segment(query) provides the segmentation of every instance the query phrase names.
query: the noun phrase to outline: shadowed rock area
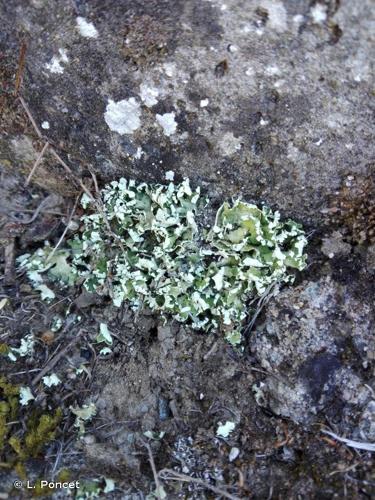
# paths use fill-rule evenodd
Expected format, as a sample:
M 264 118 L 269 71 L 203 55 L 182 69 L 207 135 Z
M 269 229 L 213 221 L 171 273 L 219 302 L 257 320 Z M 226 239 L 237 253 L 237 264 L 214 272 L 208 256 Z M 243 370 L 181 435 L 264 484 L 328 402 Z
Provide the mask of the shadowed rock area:
M 260 313 L 240 352 L 226 344 L 219 333 L 207 337 L 171 322 L 166 325 L 147 312 L 137 315 L 113 307 L 109 302 L 73 292 L 69 299 L 85 330 L 92 331 L 103 321 L 120 340 L 111 359 L 97 363 L 87 394 L 96 402 L 99 414 L 87 440 L 74 445 L 81 457 L 73 464 L 65 454 L 59 463 L 86 477 L 101 476 L 114 477 L 119 489 L 107 497 L 138 500 L 152 491 L 154 479 L 141 441 L 144 431 L 165 431 L 165 439 L 151 443 L 157 469 L 170 468 L 230 491 L 239 498 L 370 498 L 375 492 L 372 453 L 350 448 L 320 432 L 324 429 L 361 443 L 375 442 L 374 302 L 375 246 L 374 74 L 373 70 L 375 21 L 373 1 L 317 0 L 73 0 L 59 3 L 52 0 L 0 0 L 0 241 L 7 249 L 15 241 L 14 251 L 18 256 L 45 239 L 57 241 L 68 220 L 57 216 L 71 206 L 79 187 L 47 149 L 26 190 L 22 185 L 47 140 L 77 176 L 89 185 L 94 172 L 100 185 L 123 176 L 147 182 L 189 179 L 219 206 L 225 198 L 238 197 L 257 204 L 265 204 L 302 223 L 309 237 L 307 269 L 297 275 L 295 284 L 271 299 Z M 12 310 L 4 312 L 2 332 L 12 332 L 14 341 L 26 334 L 26 325 L 39 334 L 48 327 L 52 312 L 38 301 L 32 307 L 44 320 L 28 316 L 21 304 L 29 300 L 31 288 L 13 292 Z M 221 498 L 199 484 L 164 481 L 169 498 Z M 13 90 L 20 70 L 19 54 L 22 46 L 27 47 L 20 91 L 42 135 L 37 134 Z M 48 195 L 49 203 L 35 220 L 24 226 L 17 213 L 22 206 L 32 212 Z M 237 427 L 227 439 L 218 439 L 217 426 L 230 419 Z M 68 365 L 78 368 L 83 354 L 77 348 Z M 69 327 L 60 341 L 67 343 L 77 332 Z M 2 478 L 0 468 L 0 493 L 8 489 L 9 479 Z M 0 371 L 10 370 L 8 361 L 1 361 Z M 65 318 L 64 303 L 55 310 Z M 5 255 L 0 265 L 8 274 Z

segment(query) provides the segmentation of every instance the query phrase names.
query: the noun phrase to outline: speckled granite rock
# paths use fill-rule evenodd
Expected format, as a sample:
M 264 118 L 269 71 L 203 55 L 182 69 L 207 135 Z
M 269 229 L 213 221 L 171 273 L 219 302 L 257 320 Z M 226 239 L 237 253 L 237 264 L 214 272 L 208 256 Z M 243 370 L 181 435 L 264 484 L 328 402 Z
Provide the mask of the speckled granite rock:
M 369 403 L 373 399 L 374 391 L 371 368 L 375 355 L 373 337 L 374 314 L 371 310 L 371 299 L 367 302 L 356 299 L 348 286 L 337 284 L 329 278 L 324 278 L 305 283 L 293 289 L 284 290 L 268 308 L 265 322 L 259 326 L 251 339 L 252 349 L 269 376 L 254 388 L 258 403 L 271 408 L 275 413 L 292 419 L 297 422 L 305 424 L 324 418 L 338 424 L 347 432 L 360 411 L 366 411 L 365 419 L 374 407 Z
M 90 165 L 104 180 L 123 175 L 145 180 L 163 180 L 166 171 L 174 170 L 177 178 L 187 176 L 217 197 L 243 194 L 248 199 L 261 200 L 315 225 L 332 192 L 338 187 L 345 173 L 364 174 L 372 157 L 371 136 L 371 112 L 368 103 L 373 91 L 370 54 L 374 33 L 370 0 L 358 2 L 273 0 L 172 0 L 106 0 L 55 2 L 47 0 L 1 2 L 2 27 L 0 41 L 5 71 L 3 88 L 8 88 L 17 64 L 15 58 L 22 33 L 28 44 L 23 93 L 43 133 L 57 145 L 76 171 L 81 173 Z M 1 161 L 9 167 L 29 169 L 40 147 L 30 141 L 30 131 L 8 126 L 1 140 Z M 44 183 L 45 175 L 34 180 Z

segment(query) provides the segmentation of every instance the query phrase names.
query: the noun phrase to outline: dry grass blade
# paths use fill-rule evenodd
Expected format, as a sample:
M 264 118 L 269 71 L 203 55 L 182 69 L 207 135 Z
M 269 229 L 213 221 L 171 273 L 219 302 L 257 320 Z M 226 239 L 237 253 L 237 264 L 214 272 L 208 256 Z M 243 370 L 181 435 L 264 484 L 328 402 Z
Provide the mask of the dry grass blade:
M 66 163 L 61 157 L 55 150 L 55 149 L 50 146 L 50 151 L 57 160 L 61 165 L 67 172 L 80 186 L 84 192 L 88 195 L 91 200 L 95 200 L 91 193 L 84 184 L 81 179 L 77 177 Z M 27 104 L 21 95 L 18 97 L 35 131 L 39 138 L 43 138 L 43 136 L 33 117 L 31 112 Z M 35 164 L 33 168 L 35 168 Z M 40 161 L 38 157 L 38 160 Z
M 35 386 L 42 378 L 44 376 L 50 371 L 67 352 L 77 343 L 81 336 L 84 330 L 80 330 L 76 336 L 72 339 L 70 343 L 53 357 L 49 361 L 45 366 L 33 379 L 31 383 L 32 386 Z
M 231 500 L 241 500 L 241 498 L 233 495 L 221 489 L 209 484 L 204 481 L 200 479 L 189 476 L 182 473 L 179 473 L 171 469 L 164 468 L 159 473 L 159 477 L 164 480 L 168 481 L 178 481 L 194 483 L 199 485 L 205 488 L 210 490 L 215 493 Z
M 32 115 L 28 106 L 22 96 L 19 96 L 18 98 L 22 105 L 29 119 L 33 126 L 33 127 L 39 138 L 41 138 L 43 137 L 41 132 L 36 123 Z
M 25 41 L 24 39 L 21 43 L 20 54 L 19 56 L 18 67 L 15 80 L 15 84 L 14 95 L 17 96 L 19 92 L 22 82 L 25 64 L 27 46 Z
M 257 308 L 251 319 L 249 323 L 244 330 L 244 334 L 249 334 L 253 327 L 256 320 L 263 309 L 272 297 L 277 293 L 277 289 L 278 283 L 271 283 L 262 295 L 257 301 Z
M 30 172 L 27 178 L 25 183 L 25 187 L 27 187 L 36 169 L 40 163 L 50 143 L 46 142 L 43 147 Z
M 78 193 L 80 194 L 76 197 L 75 203 L 68 219 L 66 223 L 66 226 L 62 234 L 57 243 L 50 254 L 49 255 L 46 261 L 48 262 L 53 256 L 60 245 L 64 239 L 68 230 L 73 217 L 78 205 L 79 200 L 82 193 Z
M 321 432 L 330 436 L 334 438 L 334 439 L 343 443 L 350 447 L 371 452 L 375 452 L 375 443 L 361 442 L 356 441 L 338 436 L 338 435 L 332 432 L 324 430 L 321 431 Z
M 148 453 L 149 457 L 149 460 L 153 474 L 155 482 L 156 490 L 156 497 L 160 499 L 160 494 L 162 490 L 162 486 L 159 480 L 159 475 L 158 475 L 155 463 L 150 445 L 142 440 L 143 445 L 147 448 Z

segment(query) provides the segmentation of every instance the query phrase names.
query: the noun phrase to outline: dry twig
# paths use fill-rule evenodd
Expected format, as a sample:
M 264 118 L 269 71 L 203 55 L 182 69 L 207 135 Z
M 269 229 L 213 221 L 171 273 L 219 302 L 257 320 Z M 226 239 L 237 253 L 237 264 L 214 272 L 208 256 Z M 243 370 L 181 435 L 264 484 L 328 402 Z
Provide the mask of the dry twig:
M 47 262 L 50 260 L 64 239 L 75 212 L 77 208 L 78 204 L 81 195 L 81 191 L 76 198 L 73 208 L 68 219 L 66 223 L 66 226 L 56 245 L 55 246 L 52 251 L 47 258 L 46 261 Z
M 375 443 L 361 442 L 356 441 L 338 436 L 338 435 L 332 432 L 324 430 L 321 431 L 321 432 L 328 435 L 332 437 L 336 440 L 345 444 L 350 447 L 371 452 L 375 452 Z
M 27 46 L 25 41 L 24 39 L 21 43 L 19 59 L 18 63 L 18 67 L 15 80 L 15 84 L 14 95 L 17 96 L 19 92 L 22 82 L 24 69 L 25 65 L 26 53 Z
M 50 143 L 46 142 L 43 147 L 32 168 L 27 178 L 25 183 L 25 187 L 27 187 L 36 169 L 40 163 Z
M 149 457 L 149 459 L 155 482 L 157 499 L 161 496 L 159 494 L 162 490 L 162 486 L 159 480 L 159 475 L 158 475 L 155 463 L 152 452 L 150 444 L 142 440 L 143 445 L 147 448 L 148 453 Z
M 52 358 L 50 360 L 45 367 L 32 379 L 31 385 L 35 386 L 41 379 L 44 376 L 50 371 L 67 352 L 77 343 L 81 336 L 84 330 L 80 330 L 76 336 L 65 347 Z

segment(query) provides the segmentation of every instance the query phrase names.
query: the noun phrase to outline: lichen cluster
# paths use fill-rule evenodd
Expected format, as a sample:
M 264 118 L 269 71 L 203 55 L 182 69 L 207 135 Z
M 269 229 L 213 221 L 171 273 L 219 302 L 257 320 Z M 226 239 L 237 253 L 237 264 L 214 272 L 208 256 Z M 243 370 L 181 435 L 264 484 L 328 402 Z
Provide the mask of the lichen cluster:
M 221 329 L 232 344 L 239 343 L 242 322 L 246 318 L 248 300 L 261 296 L 274 284 L 293 280 L 290 268 L 303 269 L 305 264 L 304 250 L 306 239 L 300 225 L 290 220 L 282 223 L 279 213 L 238 200 L 231 203 L 224 203 L 219 209 L 212 229 L 199 224 L 199 215 L 203 205 L 199 188 L 192 190 L 187 179 L 180 184 L 158 185 L 138 184 L 132 180 L 121 179 L 111 183 L 102 190 L 100 202 L 95 202 L 84 194 L 80 203 L 88 212 L 81 218 L 82 232 L 66 243 L 67 247 L 54 253 L 48 244 L 33 255 L 21 256 L 20 265 L 27 269 L 29 277 L 47 297 L 49 290 L 44 283 L 44 276 L 70 284 L 81 283 L 88 291 L 110 296 L 117 307 L 126 301 L 135 309 L 147 307 L 165 317 L 172 317 L 197 329 Z

